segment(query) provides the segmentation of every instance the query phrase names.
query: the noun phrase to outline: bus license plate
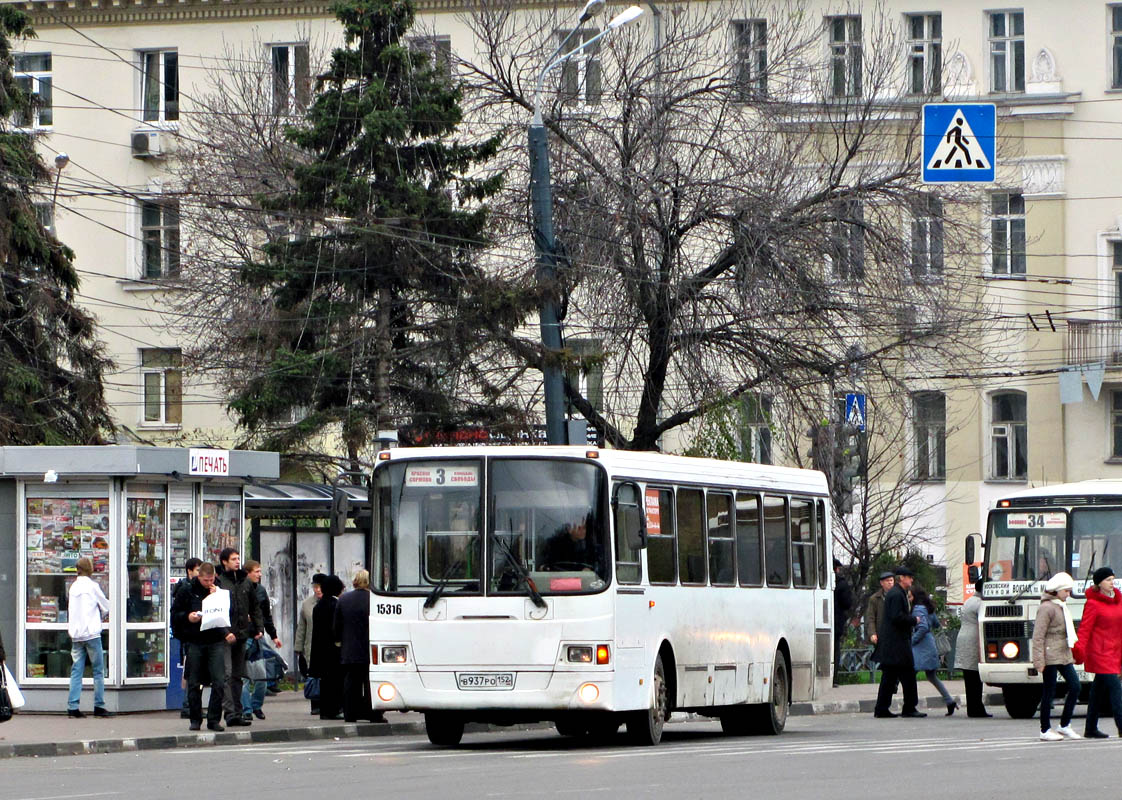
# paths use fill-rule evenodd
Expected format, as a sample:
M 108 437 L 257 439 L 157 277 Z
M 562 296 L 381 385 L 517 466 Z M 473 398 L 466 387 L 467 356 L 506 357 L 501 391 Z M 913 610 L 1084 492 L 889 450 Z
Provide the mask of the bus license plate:
M 458 673 L 458 685 L 461 690 L 512 690 L 514 686 L 514 673 Z

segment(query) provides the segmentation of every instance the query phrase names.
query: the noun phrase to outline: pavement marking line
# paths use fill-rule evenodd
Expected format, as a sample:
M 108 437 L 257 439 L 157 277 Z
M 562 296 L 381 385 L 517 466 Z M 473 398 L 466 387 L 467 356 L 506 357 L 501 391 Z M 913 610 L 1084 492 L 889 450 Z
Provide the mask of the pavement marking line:
M 101 792 L 44 796 L 23 798 L 21 800 L 76 800 L 79 798 L 90 798 L 95 797 L 118 796 L 125 793 L 121 791 L 112 791 L 108 792 Z

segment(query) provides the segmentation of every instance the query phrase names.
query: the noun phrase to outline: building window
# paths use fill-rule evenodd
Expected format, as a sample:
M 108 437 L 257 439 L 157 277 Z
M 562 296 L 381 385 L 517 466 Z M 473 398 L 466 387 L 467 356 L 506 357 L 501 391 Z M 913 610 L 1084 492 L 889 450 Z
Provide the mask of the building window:
M 15 54 L 13 70 L 16 86 L 31 98 L 31 108 L 17 112 L 14 118 L 15 126 L 21 128 L 37 128 L 51 126 L 53 122 L 52 89 L 52 58 L 50 52 L 37 54 Z
M 600 43 L 595 42 L 564 62 L 561 77 L 561 93 L 563 101 L 590 104 L 599 104 L 602 95 L 601 66 L 599 53 Z M 600 32 L 595 29 L 582 29 L 575 32 L 566 48 L 569 53 L 582 43 L 590 40 Z M 562 30 L 556 34 L 559 44 L 567 38 L 572 31 Z
M 946 454 L 945 450 L 946 428 L 946 404 L 945 395 L 940 392 L 924 392 L 913 395 L 913 404 L 916 462 L 915 475 L 917 480 L 943 480 L 946 476 Z
M 766 96 L 767 90 L 767 21 L 760 19 L 734 21 L 730 23 L 732 46 L 734 95 L 737 100 L 744 101 Z
M 996 193 L 991 195 L 991 267 L 994 275 L 1024 275 L 1026 271 L 1026 247 L 1025 204 L 1023 196 L 1019 193 Z
M 280 114 L 290 114 L 304 110 L 309 104 L 311 83 L 310 79 L 309 50 L 307 43 L 270 45 L 272 72 L 272 91 L 274 112 Z
M 37 220 L 49 234 L 56 237 L 54 207 L 53 203 L 35 203 L 34 206 Z
M 178 276 L 180 261 L 180 221 L 178 200 L 146 200 L 141 202 L 141 235 L 143 251 L 143 277 L 147 279 L 158 279 Z
M 587 400 L 594 409 L 599 412 L 603 410 L 603 353 L 601 339 L 566 338 L 564 345 L 566 350 L 572 353 L 573 360 L 566 370 L 566 376 L 571 387 Z M 583 418 L 583 414 L 573 404 L 569 404 L 568 412 L 572 417 Z
M 1122 459 L 1122 391 L 1115 390 L 1111 392 L 1112 403 L 1111 412 L 1111 438 L 1112 444 L 1111 457 L 1115 459 Z
M 941 35 L 941 14 L 907 15 L 909 58 L 909 93 L 923 95 L 941 93 L 942 48 Z
M 944 228 L 943 205 L 941 198 L 929 195 L 920 198 L 920 205 L 912 221 L 911 240 L 911 268 L 913 277 L 917 280 L 931 279 L 942 275 L 944 264 L 944 251 L 943 246 Z
M 178 54 L 176 50 L 141 52 L 142 120 L 157 122 L 178 120 L 179 110 Z
M 863 206 L 859 199 L 850 198 L 839 202 L 835 208 L 834 232 L 828 255 L 831 260 L 834 277 L 841 282 L 858 282 L 864 278 L 864 227 Z
M 741 422 L 741 458 L 746 461 L 762 464 L 772 464 L 772 432 L 770 426 L 772 415 L 772 398 L 761 394 L 752 394 L 742 398 L 740 402 Z
M 1112 88 L 1122 88 L 1122 6 L 1112 6 L 1111 10 L 1112 48 Z
M 991 12 L 989 16 L 989 33 L 991 76 L 991 91 L 1003 93 L 1024 92 L 1025 84 L 1024 13 L 1019 11 Z
M 143 422 L 153 424 L 180 424 L 182 420 L 182 357 L 179 349 L 140 349 L 143 396 Z
M 409 41 L 410 48 L 428 56 L 430 63 L 446 80 L 451 81 L 453 77 L 453 69 L 451 43 L 450 37 L 446 35 L 410 37 Z
M 846 98 L 862 96 L 862 29 L 860 16 L 837 16 L 827 18 L 830 44 L 830 97 L 835 98 Z
M 1122 321 L 1122 243 L 1116 242 L 1112 244 L 1113 284 L 1114 318 Z
M 1027 461 L 1027 406 L 1026 395 L 1021 392 L 1004 392 L 992 396 L 991 403 L 991 477 L 995 479 L 1010 479 L 1023 480 L 1027 479 L 1028 466 Z

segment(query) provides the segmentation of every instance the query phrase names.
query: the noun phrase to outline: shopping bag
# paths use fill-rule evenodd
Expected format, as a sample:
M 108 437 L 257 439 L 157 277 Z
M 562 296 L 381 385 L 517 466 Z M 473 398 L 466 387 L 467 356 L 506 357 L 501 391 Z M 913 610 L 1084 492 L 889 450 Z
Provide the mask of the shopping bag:
M 268 670 L 269 656 L 266 648 L 260 645 L 258 640 L 250 640 L 246 652 L 246 675 L 252 682 L 265 681 L 268 676 Z
M 304 686 L 304 695 L 307 700 L 318 700 L 320 696 L 319 678 L 315 677 L 307 677 Z
M 202 619 L 200 627 L 201 631 L 217 628 L 229 628 L 231 624 L 230 619 L 230 591 L 222 589 L 218 589 L 207 596 L 202 603 Z
M 4 680 L 13 709 L 21 709 L 25 704 L 25 699 L 6 663 L 3 666 Z
M 13 710 L 11 701 L 7 690 L 6 669 L 0 672 L 0 723 L 10 721 L 13 715 Z

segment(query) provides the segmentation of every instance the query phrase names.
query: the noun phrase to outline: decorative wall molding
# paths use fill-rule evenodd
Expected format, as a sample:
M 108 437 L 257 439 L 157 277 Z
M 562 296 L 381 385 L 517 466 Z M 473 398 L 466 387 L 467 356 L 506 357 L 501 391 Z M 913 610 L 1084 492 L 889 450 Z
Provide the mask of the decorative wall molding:
M 1032 60 L 1029 78 L 1026 84 L 1026 94 L 1053 94 L 1062 93 L 1063 89 L 1062 79 L 1058 72 L 1054 55 L 1048 48 L 1041 48 Z
M 961 51 L 957 51 L 947 60 L 944 73 L 944 81 L 945 93 L 947 97 L 975 96 L 977 92 L 973 68 L 965 54 Z
M 1063 197 L 1066 192 L 1065 178 L 1066 155 L 1049 155 L 1047 156 L 1029 156 L 1007 160 L 1006 165 L 1020 167 L 1022 194 L 1027 198 Z

